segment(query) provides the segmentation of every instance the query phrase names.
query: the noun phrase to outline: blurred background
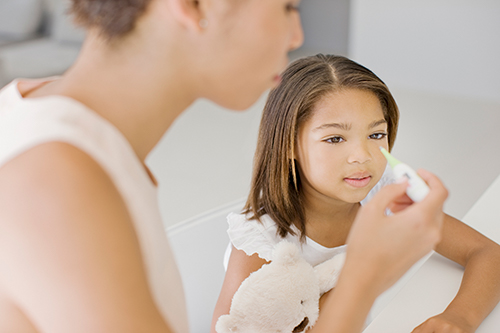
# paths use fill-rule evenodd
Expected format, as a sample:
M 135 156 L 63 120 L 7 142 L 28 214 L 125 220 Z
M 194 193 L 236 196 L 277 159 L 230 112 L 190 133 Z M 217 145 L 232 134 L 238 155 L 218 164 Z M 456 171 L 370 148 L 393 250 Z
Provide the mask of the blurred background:
M 416 168 L 423 167 L 439 175 L 450 190 L 450 196 L 445 208 L 446 212 L 458 218 L 464 215 L 500 172 L 500 141 L 498 137 L 500 122 L 500 0 L 303 0 L 300 7 L 306 39 L 303 48 L 290 53 L 290 59 L 317 53 L 331 53 L 345 55 L 371 69 L 387 83 L 400 107 L 401 115 L 400 129 L 393 152 L 396 157 Z M 146 161 L 161 183 L 159 193 L 161 210 L 167 227 L 211 209 L 245 197 L 249 189 L 253 156 L 261 112 L 266 94 L 246 112 L 229 111 L 202 99 L 193 105 L 175 123 Z M 62 74 L 76 58 L 84 36 L 82 31 L 74 27 L 65 13 L 67 2 L 63 0 L 0 0 L 0 86 L 18 77 L 42 77 Z

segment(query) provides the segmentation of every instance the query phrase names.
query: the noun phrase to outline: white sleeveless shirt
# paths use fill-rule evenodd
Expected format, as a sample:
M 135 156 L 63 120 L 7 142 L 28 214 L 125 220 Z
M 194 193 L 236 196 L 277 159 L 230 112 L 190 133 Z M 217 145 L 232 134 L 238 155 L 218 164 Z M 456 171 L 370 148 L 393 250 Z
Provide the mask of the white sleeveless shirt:
M 188 322 L 184 294 L 180 275 L 167 239 L 166 231 L 161 219 L 157 198 L 157 190 L 143 165 L 126 139 L 112 124 L 79 102 L 63 96 L 51 96 L 40 98 L 24 99 L 18 89 L 17 85 L 18 81 L 14 81 L 0 91 L 0 167 L 15 157 L 40 144 L 54 141 L 68 143 L 83 151 L 96 161 L 108 175 L 118 190 L 127 206 L 138 238 L 150 288 L 158 308 L 175 332 L 188 332 Z M 41 79 L 40 84 L 45 83 Z

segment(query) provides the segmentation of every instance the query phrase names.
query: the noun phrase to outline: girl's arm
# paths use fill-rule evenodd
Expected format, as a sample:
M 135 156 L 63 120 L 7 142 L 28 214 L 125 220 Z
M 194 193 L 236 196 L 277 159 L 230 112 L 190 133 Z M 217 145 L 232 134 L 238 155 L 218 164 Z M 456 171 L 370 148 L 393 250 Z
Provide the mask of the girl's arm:
M 474 332 L 500 300 L 500 245 L 494 242 L 460 221 L 446 214 L 443 226 L 443 239 L 437 246 L 436 251 L 446 257 L 464 266 L 465 270 L 460 288 L 456 296 L 443 313 L 429 319 L 414 330 L 415 333 L 434 332 L 443 332 L 453 326 L 457 332 Z
M 223 284 L 214 312 L 211 327 L 211 333 L 216 333 L 215 326 L 219 317 L 225 314 L 229 314 L 230 307 L 233 296 L 236 292 L 241 284 L 251 273 L 260 269 L 263 265 L 268 263 L 267 261 L 261 258 L 256 254 L 249 256 L 243 251 L 233 247 L 231 253 L 226 274 Z
M 111 332 L 131 333 L 136 332 L 167 333 L 172 332 L 158 310 L 149 288 L 140 249 L 134 228 L 125 203 L 109 177 L 95 161 L 75 147 L 62 143 L 48 143 L 36 147 L 10 161 L 0 169 L 0 287 L 0 298 L 16 308 L 23 318 L 42 332 L 62 333 Z M 2 318 L 3 324 L 10 318 Z

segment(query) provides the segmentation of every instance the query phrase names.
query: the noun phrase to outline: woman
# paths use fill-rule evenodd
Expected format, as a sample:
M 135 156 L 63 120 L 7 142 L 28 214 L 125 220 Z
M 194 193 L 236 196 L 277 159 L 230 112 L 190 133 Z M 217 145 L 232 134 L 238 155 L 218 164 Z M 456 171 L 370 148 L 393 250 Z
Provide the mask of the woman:
M 180 279 L 163 231 L 156 203 L 156 182 L 144 163 L 146 157 L 179 114 L 198 98 L 207 98 L 225 107 L 239 110 L 246 109 L 267 89 L 279 83 L 279 75 L 287 63 L 287 52 L 300 46 L 303 39 L 296 0 L 282 0 L 72 0 L 72 10 L 80 24 L 87 28 L 88 34 L 78 60 L 62 77 L 32 81 L 14 81 L 0 93 L 0 248 L 0 332 L 188 332 L 187 319 Z M 317 327 L 335 331 L 358 331 L 374 298 L 393 283 L 418 259 L 434 247 L 438 239 L 446 191 L 433 175 L 423 174 L 431 189 L 428 199 L 388 218 L 383 213 L 386 207 L 403 199 L 405 183 L 389 187 L 361 211 L 350 238 L 346 265 L 337 287 L 322 309 L 329 315 L 320 317 Z M 373 263 L 359 267 L 368 249 L 373 258 Z

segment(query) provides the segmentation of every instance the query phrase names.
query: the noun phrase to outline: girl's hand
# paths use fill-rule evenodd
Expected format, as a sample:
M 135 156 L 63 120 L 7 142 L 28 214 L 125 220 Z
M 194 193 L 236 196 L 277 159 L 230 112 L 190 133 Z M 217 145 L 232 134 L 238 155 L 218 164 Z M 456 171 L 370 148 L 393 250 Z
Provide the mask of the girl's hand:
M 472 333 L 476 330 L 461 317 L 448 314 L 445 312 L 430 318 L 420 325 L 413 330 L 412 333 Z

